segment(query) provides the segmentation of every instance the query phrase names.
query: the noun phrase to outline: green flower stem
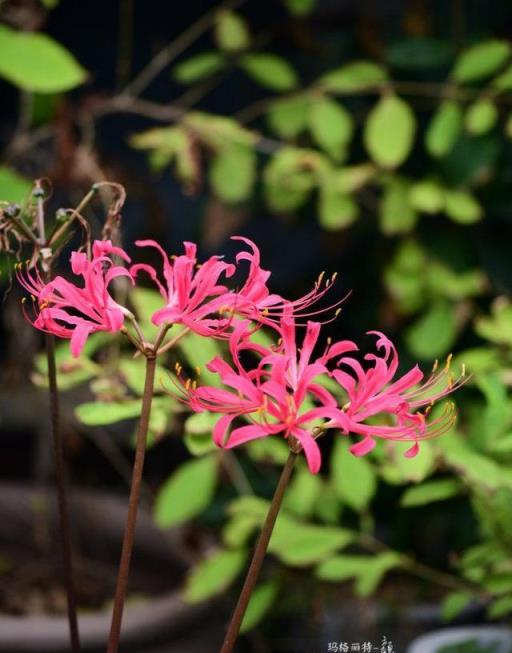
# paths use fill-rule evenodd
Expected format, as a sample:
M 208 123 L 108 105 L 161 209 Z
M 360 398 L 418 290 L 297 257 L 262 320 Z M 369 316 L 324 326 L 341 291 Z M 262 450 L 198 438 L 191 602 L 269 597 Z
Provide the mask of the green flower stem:
M 242 622 L 259 575 L 278 514 L 280 509 L 286 488 L 291 477 L 297 454 L 291 450 L 282 472 L 273 497 L 244 582 L 240 595 L 225 636 L 220 653 L 232 653 L 239 633 Z
M 156 356 L 154 350 L 145 351 L 146 359 L 146 369 L 145 382 L 140 419 L 137 432 L 135 458 L 133 467 L 127 516 L 124 534 L 113 608 L 110 634 L 108 644 L 107 653 L 117 653 L 119 648 L 122 618 L 127 589 L 130 566 L 134 540 L 138 506 L 140 495 L 146 446 L 153 395 L 156 364 Z

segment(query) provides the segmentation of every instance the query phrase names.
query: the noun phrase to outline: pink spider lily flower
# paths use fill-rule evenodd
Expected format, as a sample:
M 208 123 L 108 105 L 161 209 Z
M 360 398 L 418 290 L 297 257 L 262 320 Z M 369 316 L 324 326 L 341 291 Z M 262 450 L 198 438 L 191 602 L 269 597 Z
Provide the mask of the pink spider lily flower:
M 384 334 L 373 330 L 369 334 L 377 336 L 376 345 L 383 355 L 367 354 L 364 358 L 374 364 L 365 370 L 359 361 L 351 357 L 342 357 L 338 363 L 339 368 L 349 368 L 333 370 L 332 375 L 348 395 L 348 402 L 343 408 L 343 420 L 338 424 L 345 433 L 351 432 L 362 435 L 363 439 L 350 448 L 354 455 L 361 456 L 370 452 L 375 446 L 377 438 L 391 440 L 413 442 L 412 446 L 404 453 L 406 457 L 415 457 L 419 450 L 419 441 L 440 435 L 450 429 L 455 420 L 454 404 L 449 404 L 440 416 L 428 422 L 427 417 L 434 402 L 451 393 L 466 381 L 464 369 L 460 378 L 453 382 L 449 369 L 449 359 L 444 369 L 437 371 L 437 364 L 431 376 L 421 384 L 424 375 L 417 365 L 397 379 L 393 380 L 398 369 L 399 359 L 395 346 Z M 381 414 L 389 414 L 394 416 L 396 424 L 392 426 L 365 424 L 365 420 Z M 421 407 L 427 410 L 421 412 Z
M 234 367 L 217 357 L 207 367 L 218 374 L 225 388 L 187 386 L 188 404 L 195 411 L 209 410 L 223 414 L 214 428 L 213 437 L 217 446 L 229 449 L 249 441 L 268 436 L 280 434 L 292 444 L 295 440 L 304 452 L 310 471 L 317 474 L 321 464 L 320 450 L 313 433 L 321 432 L 323 425 L 319 427 L 319 421 L 326 420 L 333 425 L 342 419 L 335 398 L 317 382 L 317 377 L 327 372 L 326 364 L 329 359 L 355 349 L 355 343 L 345 341 L 327 348 L 322 356 L 313 359 L 313 350 L 319 337 L 320 323 L 308 322 L 301 351 L 296 348 L 295 323 L 289 316 L 281 320 L 282 344 L 275 350 L 252 343 L 249 339 L 248 322 L 240 323 L 233 334 L 229 344 Z M 259 362 L 255 368 L 246 371 L 240 360 L 240 353 L 250 351 L 258 356 Z M 244 417 L 251 423 L 233 428 L 233 422 L 237 417 Z
M 243 251 L 237 254 L 236 259 L 237 264 L 244 260 L 249 262 L 249 270 L 247 278 L 244 284 L 233 300 L 235 311 L 250 319 L 273 326 L 279 326 L 280 319 L 287 315 L 293 314 L 295 318 L 305 320 L 326 313 L 334 314 L 327 322 L 331 321 L 336 318 L 339 312 L 339 305 L 344 302 L 348 295 L 325 308 L 314 310 L 309 309 L 318 302 L 331 290 L 336 278 L 336 273 L 324 282 L 324 272 L 320 275 L 312 290 L 299 299 L 290 301 L 277 294 L 271 294 L 267 286 L 267 282 L 271 274 L 270 271 L 262 269 L 260 263 L 261 259 L 258 247 L 249 239 L 235 235 L 231 240 L 237 240 L 246 244 L 250 251 Z
M 165 302 L 165 306 L 153 314 L 152 321 L 155 325 L 180 323 L 202 336 L 216 335 L 222 336 L 230 322 L 228 318 L 212 317 L 226 308 L 229 292 L 227 287 L 219 282 L 222 276 L 229 278 L 235 271 L 235 266 L 224 262 L 217 256 L 213 256 L 200 266 L 197 265 L 197 246 L 189 242 L 184 242 L 185 254 L 174 257 L 172 261 L 160 245 L 153 240 L 140 240 L 135 243 L 140 247 L 152 247 L 161 254 L 163 261 L 162 280 L 153 266 L 145 264 L 135 264 L 129 270 L 134 277 L 140 272 L 146 272 L 158 288 Z
M 120 247 L 114 247 L 110 241 L 94 241 L 92 251 L 92 260 L 83 252 L 73 251 L 70 260 L 72 273 L 83 278 L 83 287 L 58 276 L 46 283 L 37 270 L 26 270 L 24 274 L 18 271 L 18 278 L 21 284 L 32 296 L 37 304 L 36 309 L 38 313 L 36 319 L 31 321 L 36 328 L 61 338 L 70 339 L 70 348 L 73 356 L 78 357 L 81 353 L 89 334 L 99 331 L 117 332 L 122 328 L 125 316 L 130 315 L 129 311 L 114 300 L 108 290 L 109 284 L 116 278 L 123 276 L 132 280 L 130 273 L 125 267 L 115 265 L 109 256 L 115 255 L 127 262 L 131 262 L 129 256 Z

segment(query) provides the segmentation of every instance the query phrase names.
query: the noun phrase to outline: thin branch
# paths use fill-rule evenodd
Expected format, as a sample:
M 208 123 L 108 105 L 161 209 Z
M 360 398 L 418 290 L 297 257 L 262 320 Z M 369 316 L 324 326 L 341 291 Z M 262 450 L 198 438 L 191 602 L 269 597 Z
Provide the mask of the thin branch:
M 219 10 L 234 9 L 242 5 L 247 0 L 227 0 L 201 16 L 196 22 L 191 25 L 174 40 L 162 49 L 132 81 L 125 88 L 120 95 L 124 97 L 136 96 L 140 95 L 165 68 L 212 26 Z

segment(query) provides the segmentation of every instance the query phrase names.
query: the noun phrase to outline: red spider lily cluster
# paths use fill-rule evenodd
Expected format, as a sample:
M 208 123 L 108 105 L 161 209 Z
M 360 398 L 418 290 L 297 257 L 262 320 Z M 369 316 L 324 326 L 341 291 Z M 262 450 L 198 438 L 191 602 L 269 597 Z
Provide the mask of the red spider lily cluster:
M 464 381 L 464 374 L 453 382 L 448 364 L 425 380 L 418 366 L 398 377 L 399 358 L 393 343 L 382 333 L 374 331 L 377 352 L 357 357 L 358 347 L 353 341 L 328 342 L 323 351 L 318 352 L 322 322 L 309 320 L 325 312 L 336 315 L 339 301 L 327 309 L 315 310 L 314 306 L 331 288 L 334 278 L 323 284 L 321 277 L 310 292 L 298 300 L 290 301 L 270 292 L 267 284 L 271 273 L 261 268 L 259 249 L 248 239 L 236 237 L 247 248 L 240 251 L 232 264 L 215 255 L 199 265 L 196 256 L 196 244 L 185 242 L 183 254 L 171 257 L 153 240 L 136 241 L 137 247 L 157 249 L 162 258 L 161 271 L 143 262 L 132 265 L 128 254 L 108 241 L 95 241 L 90 259 L 82 251 L 71 254 L 71 272 L 82 279 L 80 285 L 59 276 L 47 283 L 34 271 L 17 272 L 20 282 L 35 300 L 36 316 L 32 323 L 39 329 L 70 340 L 72 355 L 79 356 L 89 335 L 97 331 L 117 332 L 124 329 L 125 320 L 134 320 L 133 314 L 114 299 L 109 291 L 110 284 L 119 277 L 126 277 L 133 285 L 144 272 L 156 286 L 162 298 L 162 306 L 152 316 L 152 323 L 163 327 L 179 324 L 204 337 L 222 338 L 228 342 L 229 362 L 217 356 L 207 367 L 218 375 L 224 387 L 203 386 L 183 380 L 180 386 L 184 400 L 195 411 L 212 411 L 220 415 L 212 435 L 218 447 L 231 448 L 248 441 L 272 435 L 279 435 L 287 439 L 292 449 L 303 451 L 311 472 L 317 473 L 322 465 L 318 440 L 329 428 L 361 437 L 351 448 L 353 455 L 364 455 L 373 449 L 377 438 L 412 443 L 404 455 L 411 457 L 417 455 L 420 440 L 436 436 L 450 428 L 455 418 L 453 403 L 432 420 L 428 417 L 433 402 L 453 391 Z M 228 286 L 240 264 L 249 265 L 245 280 L 238 289 Z M 274 336 L 270 345 L 262 345 L 255 333 L 265 325 Z M 120 259 L 125 265 L 114 264 L 113 257 Z

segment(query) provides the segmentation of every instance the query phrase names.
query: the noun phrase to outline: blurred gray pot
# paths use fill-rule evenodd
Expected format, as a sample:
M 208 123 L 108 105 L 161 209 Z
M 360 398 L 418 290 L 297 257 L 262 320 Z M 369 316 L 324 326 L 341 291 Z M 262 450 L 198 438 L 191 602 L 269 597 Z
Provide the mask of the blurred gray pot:
M 483 625 L 481 626 L 469 626 L 448 628 L 428 633 L 421 636 L 413 640 L 407 649 L 407 653 L 435 653 L 445 646 L 450 646 L 464 643 L 472 640 L 484 648 L 489 646 L 495 643 L 495 653 L 510 653 L 512 650 L 512 628 L 503 626 Z
M 139 515 L 131 570 L 136 576 L 138 564 L 144 560 L 155 566 L 161 576 L 169 580 L 168 589 L 156 596 L 134 603 L 127 603 L 124 613 L 122 639 L 123 650 L 135 651 L 148 649 L 139 647 L 158 641 L 172 642 L 187 632 L 193 632 L 197 637 L 198 625 L 206 632 L 205 610 L 212 611 L 212 605 L 189 606 L 180 599 L 179 585 L 188 566 L 178 544 L 179 539 L 177 531 L 165 533 L 156 528 L 149 513 L 141 508 Z M 106 559 L 116 560 L 120 551 L 126 508 L 126 499 L 97 492 L 74 492 L 71 496 L 70 509 L 73 526 L 73 538 L 82 553 L 100 547 Z M 32 541 L 40 523 L 48 527 L 49 542 L 55 542 L 56 519 L 54 498 L 48 491 L 3 483 L 0 487 L 0 543 L 4 548 L 21 547 Z M 15 616 L 0 614 L 0 652 L 5 653 L 31 652 L 54 653 L 69 651 L 68 625 L 66 617 L 37 615 Z M 83 651 L 104 650 L 110 626 L 110 610 L 79 614 L 79 626 Z M 184 640 L 179 646 L 180 651 L 189 650 Z

